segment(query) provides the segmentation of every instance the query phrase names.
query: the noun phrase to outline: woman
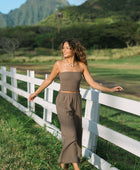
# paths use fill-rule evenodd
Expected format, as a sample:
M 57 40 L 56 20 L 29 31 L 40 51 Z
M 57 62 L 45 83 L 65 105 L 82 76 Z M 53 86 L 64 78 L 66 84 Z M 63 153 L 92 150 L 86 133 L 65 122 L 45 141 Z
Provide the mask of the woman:
M 101 91 L 108 92 L 122 91 L 123 89 L 122 87 L 118 86 L 113 88 L 109 88 L 105 87 L 94 81 L 89 72 L 87 67 L 87 63 L 85 51 L 84 47 L 82 46 L 78 40 L 73 39 L 69 39 L 64 41 L 61 46 L 62 46 L 62 52 L 64 59 L 60 60 L 62 61 L 57 61 L 54 65 L 51 73 L 47 79 L 43 81 L 41 85 L 34 93 L 29 96 L 29 101 L 33 101 L 34 98 L 44 89 L 50 85 L 57 75 L 59 75 L 60 81 L 60 91 L 57 97 L 56 101 L 56 105 L 58 116 L 60 123 L 61 127 L 62 141 L 63 146 L 58 162 L 61 163 L 61 168 L 63 169 L 67 169 L 65 164 L 71 163 L 73 164 L 74 170 L 79 170 L 79 166 L 78 163 L 80 162 L 81 154 L 82 129 L 82 124 L 81 101 L 81 96 L 79 90 L 80 83 L 82 75 L 83 75 L 88 84 L 93 88 Z

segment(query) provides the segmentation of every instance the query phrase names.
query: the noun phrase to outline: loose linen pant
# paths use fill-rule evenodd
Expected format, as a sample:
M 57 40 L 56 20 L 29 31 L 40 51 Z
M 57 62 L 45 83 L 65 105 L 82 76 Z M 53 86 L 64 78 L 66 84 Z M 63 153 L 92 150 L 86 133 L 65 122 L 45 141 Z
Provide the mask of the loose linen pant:
M 59 92 L 59 93 L 56 100 L 56 105 L 58 116 L 60 122 L 61 128 L 62 142 L 62 146 L 63 144 L 62 150 L 60 154 L 58 162 L 61 163 L 77 163 L 80 161 L 81 155 L 81 150 L 82 132 L 82 102 L 80 93 L 67 93 Z

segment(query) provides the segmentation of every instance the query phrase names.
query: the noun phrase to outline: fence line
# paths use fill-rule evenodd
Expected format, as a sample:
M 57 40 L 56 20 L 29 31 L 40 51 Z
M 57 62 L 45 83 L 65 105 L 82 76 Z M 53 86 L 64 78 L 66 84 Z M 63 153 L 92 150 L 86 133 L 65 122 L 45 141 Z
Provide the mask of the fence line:
M 83 148 L 82 151 L 83 156 L 89 158 L 89 162 L 99 169 L 107 170 L 112 169 L 117 169 L 109 163 L 95 154 L 97 143 L 98 136 L 133 154 L 140 157 L 140 142 L 108 128 L 103 126 L 99 124 L 99 109 L 101 104 L 130 113 L 135 115 L 140 116 L 140 102 L 119 97 L 102 93 L 96 90 L 89 90 L 81 88 L 80 87 L 80 91 L 82 98 L 86 100 L 85 115 L 82 119 L 83 134 L 82 141 Z M 11 68 L 10 71 L 6 71 L 6 67 L 1 67 L 0 72 L 1 77 L 0 84 L 1 88 L 0 95 L 20 110 L 24 112 L 25 114 L 29 116 L 41 126 L 45 125 L 47 130 L 57 137 L 59 140 L 61 137 L 61 133 L 59 129 L 52 124 L 52 115 L 57 114 L 56 110 L 56 106 L 53 102 L 54 91 L 59 91 L 61 84 L 53 82 L 47 89 L 46 87 L 44 94 L 44 98 L 38 97 L 35 98 L 34 102 L 28 102 L 28 98 L 29 94 L 35 92 L 35 85 L 39 86 L 44 80 L 35 77 L 34 71 L 27 71 L 27 75 L 17 74 L 15 68 Z M 43 107 L 43 118 L 41 118 L 35 114 L 35 104 L 38 104 Z M 18 103 L 18 96 L 21 96 L 27 99 L 27 107 L 24 106 Z M 27 83 L 27 91 L 22 89 L 18 88 L 18 80 L 22 81 Z M 11 97 L 7 95 L 7 90 L 9 90 L 13 93 Z M 10 84 L 6 82 L 8 76 L 11 80 Z

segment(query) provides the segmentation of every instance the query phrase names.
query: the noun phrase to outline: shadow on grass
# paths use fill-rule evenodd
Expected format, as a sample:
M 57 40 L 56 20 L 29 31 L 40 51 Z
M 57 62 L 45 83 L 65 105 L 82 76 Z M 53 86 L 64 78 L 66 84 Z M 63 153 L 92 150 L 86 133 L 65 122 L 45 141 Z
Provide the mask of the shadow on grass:
M 140 130 L 138 130 L 134 128 L 128 127 L 127 125 L 123 125 L 121 124 L 108 119 L 108 118 L 100 116 L 101 123 L 105 125 L 105 126 L 110 128 L 118 132 L 123 133 L 123 134 L 128 136 L 132 138 L 140 141 Z M 121 113 L 118 113 L 119 116 Z
M 103 138 L 98 138 L 97 150 L 96 152 L 99 156 L 103 158 L 110 163 L 121 170 L 136 170 L 140 169 L 140 162 L 138 157 L 114 145 L 109 142 L 102 139 Z

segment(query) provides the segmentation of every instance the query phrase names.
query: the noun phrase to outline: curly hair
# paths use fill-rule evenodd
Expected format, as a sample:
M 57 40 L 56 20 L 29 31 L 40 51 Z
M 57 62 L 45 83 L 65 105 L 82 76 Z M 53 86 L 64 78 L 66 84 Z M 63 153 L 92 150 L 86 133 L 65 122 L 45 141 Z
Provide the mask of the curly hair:
M 65 42 L 68 42 L 69 45 L 71 50 L 75 50 L 75 60 L 78 61 L 79 61 L 87 65 L 87 62 L 85 49 L 77 39 L 71 38 L 73 39 L 68 39 L 64 40 L 61 44 L 61 48 L 63 48 Z

